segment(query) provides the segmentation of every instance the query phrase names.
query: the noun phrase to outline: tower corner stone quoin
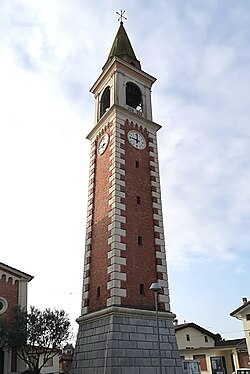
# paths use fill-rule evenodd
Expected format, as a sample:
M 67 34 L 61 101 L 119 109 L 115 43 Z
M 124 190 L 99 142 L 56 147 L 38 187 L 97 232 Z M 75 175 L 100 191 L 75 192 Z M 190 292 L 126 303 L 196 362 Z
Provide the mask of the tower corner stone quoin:
M 108 58 L 99 77 L 91 89 L 95 97 L 95 119 L 93 128 L 87 137 L 90 141 L 90 155 L 88 199 L 81 316 L 78 319 L 79 327 L 71 374 L 116 373 L 127 374 L 128 370 L 133 374 L 138 374 L 144 371 L 157 374 L 161 364 L 161 374 L 169 373 L 174 374 L 182 373 L 182 369 L 173 324 L 174 314 L 170 311 L 169 291 L 165 248 L 157 140 L 157 132 L 161 126 L 152 121 L 151 88 L 156 79 L 141 69 L 140 61 L 136 57 L 122 22 L 121 22 Z M 149 286 L 154 282 L 160 283 L 161 291 L 158 297 L 158 324 L 157 326 L 155 298 Z

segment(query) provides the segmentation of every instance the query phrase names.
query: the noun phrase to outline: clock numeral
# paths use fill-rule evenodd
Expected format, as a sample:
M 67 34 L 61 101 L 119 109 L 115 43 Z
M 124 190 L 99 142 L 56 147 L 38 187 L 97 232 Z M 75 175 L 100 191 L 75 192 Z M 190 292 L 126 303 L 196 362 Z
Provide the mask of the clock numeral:
M 98 147 L 98 154 L 101 155 L 104 153 L 108 145 L 109 139 L 109 135 L 107 134 L 105 134 L 101 139 L 99 142 Z
M 141 150 L 145 148 L 146 146 L 146 141 L 143 135 L 139 133 L 140 132 L 134 130 L 130 130 L 127 136 L 130 143 L 133 146 L 137 149 L 141 149 Z

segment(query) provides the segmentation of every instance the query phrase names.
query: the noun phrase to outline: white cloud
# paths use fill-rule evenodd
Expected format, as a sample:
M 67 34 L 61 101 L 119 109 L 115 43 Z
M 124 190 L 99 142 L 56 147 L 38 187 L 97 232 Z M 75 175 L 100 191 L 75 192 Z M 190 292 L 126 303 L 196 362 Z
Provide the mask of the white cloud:
M 184 9 L 185 17 L 172 24 L 179 27 L 175 34 L 175 28 L 168 33 L 174 39 L 164 40 L 165 48 L 159 42 L 155 55 L 160 49 L 161 57 L 156 63 L 163 80 L 159 82 L 160 90 L 155 89 L 156 94 L 154 110 L 156 121 L 163 125 L 160 137 L 160 148 L 163 191 L 163 199 L 166 203 L 165 214 L 170 258 L 181 259 L 185 262 L 188 258 L 197 261 L 197 253 L 208 260 L 216 258 L 231 262 L 235 259 L 237 253 L 247 247 L 250 237 L 245 225 L 248 220 L 247 208 L 250 200 L 249 177 L 249 158 L 248 115 L 249 101 L 247 92 L 250 81 L 248 65 L 249 56 L 242 49 L 242 39 L 247 37 L 240 31 L 229 27 L 227 18 L 223 25 L 218 24 L 217 31 L 222 31 L 219 35 L 211 31 L 210 27 L 214 23 L 213 16 L 218 17 L 213 3 L 212 12 L 205 15 L 206 21 L 203 25 L 194 18 L 194 12 L 199 13 L 201 9 Z M 201 28 L 199 35 L 194 33 L 196 28 Z M 231 18 L 233 11 L 226 14 Z M 186 28 L 187 32 L 179 32 Z M 242 30 L 246 27 L 243 23 Z M 193 24 L 188 26 L 189 21 Z
M 0 240 L 5 251 L 2 261 L 36 275 L 30 286 L 30 300 L 45 307 L 48 302 L 69 309 L 73 319 L 80 309 L 80 299 L 83 258 L 88 169 L 88 142 L 83 139 L 93 126 L 94 100 L 88 90 L 101 72 L 119 24 L 116 20 L 115 11 L 123 7 L 123 1 L 85 1 L 43 0 L 3 1 L 3 10 L 0 15 L 0 96 L 1 102 L 0 129 L 1 211 L 0 217 L 3 230 Z M 221 263 L 232 267 L 237 257 L 237 282 L 233 285 L 236 297 L 241 291 L 240 277 L 246 274 L 240 269 L 246 269 L 250 242 L 249 221 L 250 182 L 249 177 L 249 88 L 250 84 L 249 63 L 249 14 L 246 3 L 225 2 L 216 0 L 167 3 L 158 0 L 147 2 L 144 8 L 135 0 L 126 4 L 127 30 L 137 56 L 145 70 L 158 78 L 153 89 L 153 118 L 163 126 L 159 133 L 159 149 L 163 200 L 169 259 L 173 272 L 181 270 L 184 278 L 188 266 Z M 41 292 L 45 294 L 41 298 L 36 295 Z

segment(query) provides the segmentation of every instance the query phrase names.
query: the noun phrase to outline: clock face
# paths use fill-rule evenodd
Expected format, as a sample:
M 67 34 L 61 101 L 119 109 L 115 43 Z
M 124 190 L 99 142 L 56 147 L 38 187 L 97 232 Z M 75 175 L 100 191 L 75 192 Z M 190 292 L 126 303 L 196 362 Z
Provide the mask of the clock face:
M 101 155 L 104 153 L 108 145 L 109 140 L 109 136 L 110 135 L 106 134 L 104 135 L 103 135 L 99 142 L 98 147 L 98 154 Z
M 130 143 L 133 146 L 137 149 L 143 150 L 146 146 L 146 141 L 143 135 L 137 131 L 135 130 L 130 130 L 127 136 Z

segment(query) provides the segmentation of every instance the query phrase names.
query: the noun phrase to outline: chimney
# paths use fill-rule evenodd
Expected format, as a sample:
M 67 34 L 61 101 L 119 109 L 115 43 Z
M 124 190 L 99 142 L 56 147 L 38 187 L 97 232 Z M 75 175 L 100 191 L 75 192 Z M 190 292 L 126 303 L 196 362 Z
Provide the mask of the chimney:
M 243 304 L 247 303 L 247 297 L 242 297 L 242 300 Z
M 178 324 L 178 319 L 174 319 L 173 322 L 174 326 L 177 326 Z

